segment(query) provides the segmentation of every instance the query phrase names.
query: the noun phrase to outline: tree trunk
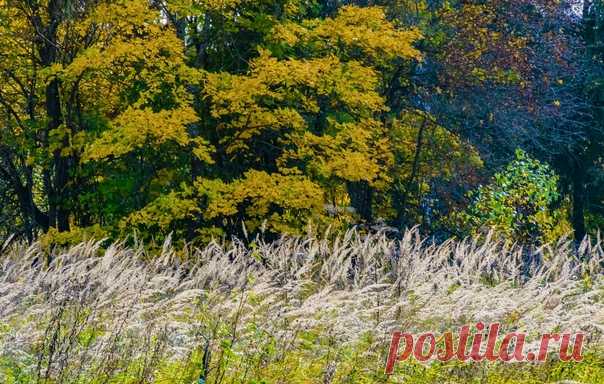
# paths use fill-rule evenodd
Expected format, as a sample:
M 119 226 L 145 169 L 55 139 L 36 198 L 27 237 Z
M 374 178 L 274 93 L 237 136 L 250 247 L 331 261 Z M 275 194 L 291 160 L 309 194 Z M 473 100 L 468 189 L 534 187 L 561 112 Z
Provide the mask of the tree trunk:
M 69 231 L 69 211 L 66 204 L 68 193 L 67 189 L 69 174 L 69 159 L 63 155 L 62 149 L 69 145 L 68 138 L 65 134 L 61 141 L 61 146 L 53 152 L 53 163 L 54 173 L 45 175 L 45 182 L 48 194 L 50 226 L 55 226 L 60 231 Z M 44 36 L 38 42 L 41 62 L 43 66 L 47 67 L 59 61 L 59 46 L 57 42 L 57 32 L 62 16 L 62 1 L 52 0 L 48 4 L 48 24 L 43 29 L 41 18 L 35 15 L 32 20 L 37 30 L 44 30 Z M 47 139 L 52 131 L 60 127 L 63 122 L 60 95 L 60 80 L 55 78 L 48 83 L 45 91 L 46 101 L 45 106 L 48 119 L 45 135 Z
M 351 200 L 351 205 L 365 222 L 370 223 L 373 219 L 372 212 L 373 194 L 373 190 L 366 181 L 361 181 L 357 182 L 347 182 L 347 190 Z
M 12 160 L 10 153 L 0 148 L 0 175 L 11 184 L 12 188 L 15 193 L 18 200 L 22 216 L 25 221 L 25 226 L 26 236 L 31 240 L 37 227 L 47 231 L 49 225 L 48 218 L 35 204 L 33 198 L 33 185 L 29 176 L 25 185 L 22 182 L 19 173 Z
M 580 241 L 585 237 L 586 233 L 584 216 L 585 200 L 585 195 L 584 172 L 577 166 L 572 176 L 572 219 L 571 217 L 575 240 Z
M 423 146 L 425 131 L 428 121 L 428 117 L 425 116 L 419 128 L 417 136 L 415 149 L 411 172 L 406 184 L 402 188 L 395 188 L 395 205 L 397 208 L 397 216 L 396 223 L 397 227 L 402 228 L 405 223 L 405 214 L 407 211 L 406 206 L 411 194 L 411 190 L 419 172 L 420 159 Z M 418 197 L 421 193 L 419 183 L 416 189 Z
M 68 177 L 68 167 L 69 163 L 67 158 L 61 153 L 61 149 L 68 146 L 68 142 L 67 137 L 63 137 L 61 148 L 56 149 L 53 154 L 54 175 L 54 179 L 52 191 L 52 198 L 50 198 L 50 209 L 53 215 L 51 224 L 56 226 L 59 231 L 69 231 L 69 213 L 66 206 Z M 60 127 L 62 123 L 59 87 L 59 80 L 55 79 L 48 84 L 46 91 L 46 110 L 49 121 L 47 128 L 49 132 Z

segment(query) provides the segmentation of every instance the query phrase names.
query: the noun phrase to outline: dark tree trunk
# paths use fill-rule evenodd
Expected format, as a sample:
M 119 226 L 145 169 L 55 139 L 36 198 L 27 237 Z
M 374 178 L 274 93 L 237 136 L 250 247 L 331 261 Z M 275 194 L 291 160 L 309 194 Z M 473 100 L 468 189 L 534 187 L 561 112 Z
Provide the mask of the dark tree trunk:
M 351 205 L 365 222 L 370 223 L 373 219 L 372 211 L 373 195 L 373 190 L 366 181 L 361 181 L 357 182 L 347 182 L 347 188 L 351 201 Z
M 572 219 L 571 217 L 575 240 L 580 241 L 585 237 L 586 233 L 584 216 L 585 202 L 585 187 L 584 172 L 577 166 L 572 176 Z
M 0 175 L 11 184 L 12 188 L 15 193 L 18 200 L 22 216 L 25 222 L 25 228 L 26 236 L 31 240 L 37 228 L 48 229 L 49 223 L 48 217 L 35 205 L 33 197 L 33 185 L 31 175 L 26 175 L 27 183 L 23 184 L 18 171 L 14 164 L 9 152 L 3 150 L 0 146 Z
M 428 122 L 428 118 L 425 116 L 419 128 L 417 136 L 415 149 L 411 172 L 409 177 L 406 181 L 405 185 L 395 188 L 394 198 L 395 203 L 394 204 L 397 209 L 396 227 L 402 228 L 405 224 L 405 214 L 407 211 L 407 205 L 413 189 L 415 181 L 418 176 L 419 171 L 420 159 L 423 148 L 425 132 Z M 419 198 L 420 192 L 419 183 L 416 188 L 417 195 Z
M 69 173 L 69 160 L 61 153 L 61 149 L 68 146 L 68 142 L 67 137 L 64 137 L 60 148 L 54 151 L 53 155 L 54 175 L 54 179 L 52 191 L 52 197 L 50 201 L 52 216 L 52 223 L 60 231 L 69 231 L 69 212 L 67 208 L 67 202 L 68 192 L 67 188 Z M 62 123 L 60 98 L 59 87 L 59 81 L 55 79 L 50 82 L 46 90 L 46 111 L 49 119 L 48 128 L 49 132 L 59 127 Z
M 69 169 L 69 159 L 62 153 L 62 149 L 69 145 L 68 138 L 65 134 L 61 141 L 61 145 L 53 154 L 53 174 L 44 175 L 49 204 L 49 224 L 56 227 L 59 231 L 69 231 L 69 211 L 67 206 Z M 57 40 L 57 32 L 62 16 L 62 1 L 51 0 L 48 4 L 48 24 L 42 29 L 42 19 L 36 14 L 33 19 L 36 29 L 44 31 L 44 36 L 39 41 L 40 59 L 43 66 L 47 67 L 59 61 L 59 46 Z M 48 122 L 45 134 L 47 141 L 52 131 L 60 127 L 63 122 L 62 115 L 60 93 L 60 80 L 55 78 L 48 83 L 45 91 L 46 101 L 45 105 Z

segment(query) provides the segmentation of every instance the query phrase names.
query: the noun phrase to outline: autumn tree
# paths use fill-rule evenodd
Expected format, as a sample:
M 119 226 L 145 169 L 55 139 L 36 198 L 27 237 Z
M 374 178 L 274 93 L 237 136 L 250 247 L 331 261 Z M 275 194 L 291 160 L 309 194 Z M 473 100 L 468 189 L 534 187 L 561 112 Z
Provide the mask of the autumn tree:
M 0 0 L 0 222 L 5 234 L 17 230 L 31 238 L 40 230 L 62 242 L 92 236 L 124 236 L 138 229 L 143 237 L 158 239 L 172 232 L 179 239 L 200 240 L 259 231 L 272 234 L 305 232 L 312 228 L 389 225 L 399 228 L 419 224 L 424 231 L 448 237 L 465 233 L 451 222 L 452 213 L 473 204 L 468 192 L 505 170 L 518 148 L 553 167 L 560 176 L 558 206 L 571 216 L 577 238 L 598 221 L 601 198 L 601 81 L 600 2 L 585 2 L 582 15 L 572 3 L 544 0 L 448 1 L 360 1 L 134 0 L 72 1 L 64 0 Z
M 581 37 L 581 44 L 574 48 L 578 53 L 577 61 L 580 71 L 577 75 L 567 81 L 575 86 L 575 94 L 587 101 L 585 106 L 577 112 L 577 119 L 583 124 L 576 126 L 579 138 L 568 144 L 566 150 L 555 159 L 555 164 L 563 177 L 564 186 L 572 201 L 571 219 L 576 238 L 581 239 L 589 232 L 593 232 L 602 226 L 604 211 L 601 206 L 604 199 L 604 178 L 601 155 L 604 147 L 604 116 L 602 112 L 604 105 L 603 83 L 604 75 L 604 41 L 602 31 L 604 24 L 604 4 L 600 1 L 584 1 L 580 19 L 574 32 Z
M 169 164 L 167 173 L 182 177 L 179 162 L 190 162 L 191 156 L 210 162 L 207 145 L 200 139 L 188 136 L 187 125 L 197 120 L 184 79 L 194 77 L 185 66 L 180 41 L 174 32 L 161 23 L 158 10 L 141 1 L 110 2 L 6 1 L 0 11 L 1 67 L 0 103 L 2 111 L 0 172 L 9 189 L 18 199 L 23 230 L 30 236 L 35 229 L 66 231 L 73 225 L 111 224 L 126 213 L 145 205 L 167 180 L 162 176 L 159 188 L 152 182 L 162 175 L 162 164 Z
M 582 51 L 583 43 L 578 33 L 580 22 L 575 2 L 504 0 L 499 1 L 407 2 L 388 2 L 391 16 L 403 22 L 417 25 L 426 37 L 420 47 L 424 53 L 425 60 L 415 68 L 410 77 L 414 79 L 410 100 L 415 101 L 417 108 L 430 111 L 439 124 L 473 144 L 484 162 L 483 172 L 473 172 L 454 185 L 440 182 L 433 189 L 440 192 L 435 200 L 450 205 L 450 210 L 461 209 L 468 204 L 466 192 L 480 181 L 486 182 L 491 174 L 500 170 L 512 159 L 517 148 L 522 148 L 541 160 L 552 163 L 560 174 L 562 198 L 572 198 L 572 188 L 567 187 L 566 173 L 557 164 L 568 164 L 569 147 L 583 140 L 591 123 L 589 102 L 583 93 L 585 83 L 582 79 L 587 72 L 583 66 Z M 416 192 L 419 201 L 434 201 L 434 195 Z M 446 235 L 456 231 L 445 221 L 443 228 Z M 409 92 L 402 87 L 396 87 L 398 93 Z M 568 174 L 581 174 L 574 171 Z
M 419 60 L 421 54 L 411 45 L 420 37 L 416 31 L 399 30 L 387 20 L 382 8 L 344 7 L 332 18 L 297 21 L 295 17 L 274 25 L 263 49 L 259 50 L 246 73 L 203 71 L 200 100 L 208 114 L 203 120 L 205 137 L 216 147 L 215 167 L 197 179 L 192 194 L 184 193 L 179 197 L 204 202 L 199 208 L 202 229 L 208 227 L 212 231 L 227 228 L 236 231 L 243 220 L 255 230 L 267 219 L 269 229 L 275 232 L 297 232 L 311 220 L 316 224 L 349 221 L 346 206 L 352 206 L 360 219 L 371 222 L 374 204 L 373 191 L 387 189 L 393 162 L 393 150 L 383 117 L 388 110 L 381 92 L 383 69 L 393 60 Z M 146 212 L 159 212 L 159 201 L 147 207 Z M 134 215 L 130 219 L 143 224 L 149 219 L 139 219 Z M 264 180 L 261 187 L 258 180 Z

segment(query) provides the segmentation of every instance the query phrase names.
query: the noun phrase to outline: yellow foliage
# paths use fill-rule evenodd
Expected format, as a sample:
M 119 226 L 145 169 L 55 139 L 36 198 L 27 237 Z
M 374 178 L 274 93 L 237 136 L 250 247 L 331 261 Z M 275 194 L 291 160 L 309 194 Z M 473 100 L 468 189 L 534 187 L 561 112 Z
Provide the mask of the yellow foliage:
M 186 191 L 184 192 L 172 192 L 159 197 L 142 209 L 131 214 L 120 223 L 121 230 L 125 232 L 141 226 L 150 229 L 159 230 L 158 234 L 164 234 L 171 229 L 171 225 L 175 222 L 186 219 L 199 212 L 199 209 L 194 200 L 190 199 Z
M 252 62 L 249 75 L 233 75 L 225 73 L 207 73 L 204 89 L 206 99 L 211 102 L 211 113 L 214 118 L 226 121 L 220 126 L 234 130 L 232 134 L 224 137 L 223 142 L 227 148 L 227 152 L 232 153 L 248 148 L 246 143 L 267 131 L 302 132 L 309 127 L 304 115 L 319 113 L 319 100 L 326 97 L 330 98 L 330 107 L 356 114 L 365 115 L 385 110 L 383 98 L 376 91 L 378 79 L 375 71 L 355 61 L 344 63 L 334 56 L 309 60 L 279 60 L 269 55 L 267 51 L 261 51 L 261 56 Z
M 320 136 L 309 132 L 295 138 L 296 150 L 286 152 L 280 161 L 284 166 L 288 161 L 306 159 L 309 169 L 317 175 L 323 178 L 335 178 L 344 181 L 366 181 L 375 186 L 380 182 L 388 180 L 387 170 L 393 163 L 392 152 L 388 145 L 383 125 L 378 121 L 371 119 L 366 119 L 356 123 L 339 123 L 331 122 L 331 129 L 334 133 Z
M 197 191 L 207 199 L 207 206 L 203 214 L 206 219 L 225 218 L 235 215 L 243 209 L 247 219 L 246 223 L 251 230 L 259 228 L 266 221 L 267 228 L 277 232 L 290 233 L 299 233 L 300 228 L 314 216 L 322 216 L 323 204 L 323 193 L 320 187 L 303 176 L 273 174 L 269 174 L 263 171 L 250 170 L 240 179 L 228 184 L 215 180 L 197 180 L 196 185 Z
M 377 63 L 384 63 L 397 57 L 420 60 L 422 55 L 412 44 L 422 37 L 418 30 L 399 30 L 387 19 L 383 8 L 374 6 L 368 7 L 344 6 L 339 11 L 336 17 L 322 20 L 313 20 L 307 21 L 302 25 L 290 22 L 276 26 L 273 31 L 273 40 L 290 45 L 306 45 L 311 46 L 321 52 L 337 52 L 346 56 L 354 57 L 353 50 L 357 49 L 363 51 L 363 57 Z
M 320 220 L 323 214 L 323 193 L 321 187 L 303 176 L 293 175 L 270 174 L 264 171 L 250 170 L 241 178 L 229 183 L 218 179 L 198 179 L 192 188 L 183 187 L 183 191 L 170 193 L 161 196 L 142 209 L 129 215 L 120 225 L 122 231 L 128 231 L 134 228 L 142 228 L 155 231 L 159 236 L 173 230 L 178 222 L 199 214 L 207 223 L 216 223 L 217 227 L 208 226 L 199 230 L 199 235 L 219 234 L 223 231 L 218 228 L 236 224 L 239 215 L 246 215 L 245 224 L 251 230 L 256 230 L 263 226 L 270 231 L 296 234 L 314 219 Z
M 185 65 L 181 42 L 172 29 L 167 29 L 158 22 L 157 10 L 151 8 L 147 2 L 133 0 L 115 3 L 102 3 L 92 9 L 89 15 L 77 24 L 75 30 L 84 35 L 94 28 L 97 38 L 84 49 L 67 65 L 46 69 L 47 75 L 57 75 L 65 86 L 77 86 L 83 98 L 96 101 L 94 108 L 109 118 L 108 128 L 88 144 L 82 157 L 83 161 L 100 160 L 110 157 L 119 157 L 141 148 L 157 148 L 161 145 L 171 143 L 191 149 L 194 155 L 203 161 L 210 162 L 211 149 L 205 139 L 189 137 L 187 126 L 200 120 L 191 105 L 192 97 L 186 86 L 185 81 L 197 82 L 200 75 Z
M 106 239 L 109 235 L 108 231 L 97 224 L 84 228 L 73 226 L 70 231 L 64 232 L 59 232 L 56 228 L 52 228 L 38 239 L 41 246 L 45 251 L 50 252 L 55 247 L 67 247 L 76 245 L 88 241 L 98 241 Z
M 191 141 L 186 129 L 186 125 L 195 122 L 198 118 L 194 110 L 188 106 L 174 110 L 165 110 L 154 112 L 147 108 L 143 110 L 129 108 L 114 120 L 110 129 L 102 134 L 100 138 L 92 143 L 87 149 L 83 157 L 86 160 L 99 160 L 111 156 L 118 157 L 135 149 L 147 146 L 158 146 L 167 142 L 173 142 L 183 147 L 188 145 Z

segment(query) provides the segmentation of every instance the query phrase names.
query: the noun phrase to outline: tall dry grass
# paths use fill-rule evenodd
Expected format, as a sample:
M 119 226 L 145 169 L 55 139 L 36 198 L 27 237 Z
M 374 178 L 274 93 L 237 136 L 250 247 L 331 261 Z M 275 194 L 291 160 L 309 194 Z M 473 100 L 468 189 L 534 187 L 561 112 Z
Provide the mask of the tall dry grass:
M 604 255 L 601 239 L 586 239 L 577 247 L 570 240 L 531 250 L 494 241 L 449 241 L 436 246 L 412 229 L 396 241 L 381 233 L 362 237 L 352 230 L 334 240 L 287 238 L 269 244 L 258 239 L 250 247 L 236 241 L 226 246 L 213 243 L 203 248 L 176 249 L 167 241 L 158 255 L 149 255 L 141 244 L 130 248 L 119 242 L 103 249 L 100 242 L 87 242 L 53 254 L 50 264 L 45 266 L 46 254 L 38 245 L 12 244 L 0 254 L 0 374 L 16 382 L 62 383 L 159 382 L 191 382 L 191 377 L 212 383 L 245 382 L 270 371 L 275 382 L 288 382 L 289 353 L 298 353 L 301 344 L 310 343 L 312 354 L 324 353 L 326 363 L 316 375 L 327 384 L 343 373 L 342 356 L 329 357 L 329 349 L 364 344 L 358 360 L 375 362 L 359 369 L 379 371 L 390 333 L 397 328 L 415 332 L 440 331 L 471 322 L 502 322 L 507 329 L 524 330 L 531 335 L 558 330 L 583 331 L 588 335 L 588 348 L 600 346 L 604 340 Z M 269 369 L 283 362 L 284 373 Z

